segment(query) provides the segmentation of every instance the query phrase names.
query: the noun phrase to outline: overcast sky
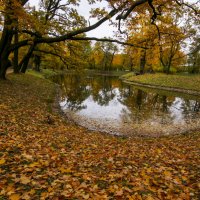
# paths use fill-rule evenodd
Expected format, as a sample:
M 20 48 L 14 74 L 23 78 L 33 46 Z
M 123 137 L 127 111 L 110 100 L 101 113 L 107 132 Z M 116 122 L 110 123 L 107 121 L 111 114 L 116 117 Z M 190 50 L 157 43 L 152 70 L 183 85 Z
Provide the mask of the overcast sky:
M 112 37 L 114 35 L 113 32 L 113 31 L 117 31 L 115 30 L 117 29 L 109 25 L 109 22 L 107 21 L 99 27 L 87 33 L 87 36 L 92 37 L 100 37 L 98 38 L 107 37 Z M 87 1 L 88 0 L 81 0 L 80 7 L 79 5 L 78 9 L 77 9 L 80 15 L 84 16 L 87 21 L 89 20 L 89 10 L 90 12 L 91 8 L 95 8 L 97 7 L 102 8 L 107 6 L 107 3 L 105 1 L 98 3 L 98 7 L 97 5 L 89 5 Z M 31 4 L 29 5 L 38 5 L 39 0 L 32 0 L 28 2 Z M 94 19 L 90 19 L 90 24 L 91 24 L 95 23 Z
M 115 28 L 110 25 L 109 26 L 109 21 L 108 21 L 104 23 L 99 27 L 87 33 L 86 32 L 87 36 L 92 37 L 100 37 L 98 38 L 107 37 L 113 37 L 114 35 L 113 31 L 117 31 L 117 30 L 116 26 Z M 96 7 L 100 8 L 107 7 L 107 2 L 105 1 L 99 2 L 98 4 L 94 5 L 89 5 L 87 1 L 88 0 L 81 0 L 80 6 L 78 7 L 77 8 L 78 11 L 80 15 L 84 16 L 87 21 L 89 20 L 89 12 L 91 9 L 92 8 L 96 8 Z M 30 0 L 29 3 L 36 6 L 38 5 L 39 0 Z M 197 0 L 188 0 L 189 3 L 193 3 L 197 2 Z M 91 24 L 95 23 L 94 19 L 90 19 L 90 24 Z

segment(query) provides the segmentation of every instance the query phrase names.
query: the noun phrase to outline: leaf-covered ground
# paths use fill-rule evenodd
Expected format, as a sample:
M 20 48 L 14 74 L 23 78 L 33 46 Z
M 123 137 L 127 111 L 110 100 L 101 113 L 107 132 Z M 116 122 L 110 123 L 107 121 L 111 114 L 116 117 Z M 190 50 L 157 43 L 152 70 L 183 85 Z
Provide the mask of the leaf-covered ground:
M 51 199 L 55 200 L 70 199 L 90 199 L 101 200 L 106 199 L 153 200 L 162 199 L 185 200 L 194 199 L 198 200 L 200 193 L 200 167 L 200 134 L 196 133 L 179 136 L 147 139 L 148 138 L 121 138 L 95 132 L 91 132 L 66 122 L 59 114 L 52 112 L 51 107 L 55 94 L 55 85 L 43 79 L 35 78 L 29 75 L 9 75 L 9 81 L 0 82 L 0 200 L 9 199 L 13 200 L 24 199 Z M 50 115 L 50 122 L 47 120 Z
M 121 77 L 129 81 L 137 82 L 146 84 L 150 84 L 154 85 L 170 87 L 184 89 L 200 91 L 200 75 L 191 75 L 183 74 L 169 75 L 157 73 L 158 74 L 146 74 L 138 76 L 136 76 L 131 73 L 130 73 L 123 76 Z

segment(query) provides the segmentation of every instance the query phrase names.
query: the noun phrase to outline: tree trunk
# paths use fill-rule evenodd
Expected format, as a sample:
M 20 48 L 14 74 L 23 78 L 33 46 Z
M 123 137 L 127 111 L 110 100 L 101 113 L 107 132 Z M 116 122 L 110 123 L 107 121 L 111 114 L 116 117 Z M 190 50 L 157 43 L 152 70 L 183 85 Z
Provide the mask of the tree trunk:
M 0 42 L 0 79 L 6 79 L 6 71 L 9 66 L 11 66 L 11 62 L 9 60 L 10 49 L 9 49 L 11 45 L 14 32 L 13 30 L 17 23 L 17 17 L 13 10 L 13 4 L 15 4 L 16 3 L 12 0 L 8 0 L 6 1 L 5 2 L 5 8 L 3 13 L 5 13 L 4 18 L 4 24 Z M 25 3 L 29 0 L 21 0 L 20 2 L 22 6 L 26 4 Z
M 197 58 L 196 57 L 198 56 L 195 55 L 193 64 L 192 69 L 190 73 L 195 74 L 196 72 L 196 62 Z
M 14 49 L 14 56 L 13 63 L 14 69 L 14 73 L 19 73 L 20 69 L 18 65 L 18 53 L 19 55 L 18 50 L 17 48 L 15 51 Z M 18 32 L 18 26 L 16 26 L 15 30 L 16 32 L 14 36 L 14 42 L 16 45 L 19 41 Z
M 11 44 L 13 36 L 13 24 L 15 21 L 16 20 L 13 15 L 12 7 L 12 3 L 11 1 L 7 1 L 5 8 L 5 13 L 9 13 L 10 14 L 5 14 L 4 26 L 0 42 L 0 79 L 6 79 L 6 71 L 9 66 L 10 66 L 10 62 L 8 58 L 10 53 L 9 52 L 9 48 Z
M 34 67 L 35 71 L 41 72 L 40 71 L 41 57 L 39 55 L 35 55 L 34 57 L 35 69 Z
M 9 60 L 5 60 L 1 62 L 1 63 L 3 67 L 0 68 L 0 79 L 6 80 L 6 73 L 7 69 L 11 66 L 11 62 Z
M 112 54 L 110 63 L 109 68 L 110 69 L 112 69 L 112 65 L 115 53 L 115 50 Z
M 8 60 L 9 52 L 8 53 L 7 48 L 5 48 L 3 52 L 0 56 L 0 61 L 1 59 L 0 66 L 0 79 L 4 79 L 5 81 L 6 77 L 6 72 L 9 66 L 10 68 L 11 64 L 11 63 L 9 59 Z
M 140 74 L 144 74 L 144 72 L 146 61 L 146 49 L 144 49 L 144 51 L 143 49 L 141 53 L 140 64 Z
M 133 59 L 131 58 L 129 58 L 129 61 L 130 71 L 133 71 Z
M 22 60 L 19 65 L 20 69 L 20 72 L 25 73 L 27 69 L 29 61 L 31 57 L 33 52 L 36 45 L 34 44 L 32 45 L 31 45 L 29 49 L 27 54 L 26 54 Z

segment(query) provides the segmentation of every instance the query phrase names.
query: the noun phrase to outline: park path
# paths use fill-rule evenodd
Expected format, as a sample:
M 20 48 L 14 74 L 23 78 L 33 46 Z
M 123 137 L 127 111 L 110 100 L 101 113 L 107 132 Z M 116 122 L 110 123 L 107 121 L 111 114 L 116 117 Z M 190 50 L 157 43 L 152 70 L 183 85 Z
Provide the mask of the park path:
M 8 68 L 6 72 L 6 74 L 10 74 L 13 73 L 14 69 L 13 71 L 13 68 Z

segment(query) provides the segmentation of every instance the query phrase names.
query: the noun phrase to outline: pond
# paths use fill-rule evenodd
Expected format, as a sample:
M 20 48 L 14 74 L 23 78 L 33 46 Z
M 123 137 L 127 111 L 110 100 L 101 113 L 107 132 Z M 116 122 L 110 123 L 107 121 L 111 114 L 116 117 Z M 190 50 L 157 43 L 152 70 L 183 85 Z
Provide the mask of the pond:
M 118 77 L 88 75 L 66 74 L 67 75 L 57 76 L 52 79 L 56 82 L 61 85 L 62 91 L 60 98 L 60 105 L 66 116 L 78 124 L 92 130 L 96 130 L 117 135 L 140 136 L 157 136 L 181 133 L 188 131 L 192 131 L 200 129 L 200 98 L 193 96 L 174 93 L 170 93 L 165 91 L 151 90 L 145 88 L 141 88 L 123 83 Z

